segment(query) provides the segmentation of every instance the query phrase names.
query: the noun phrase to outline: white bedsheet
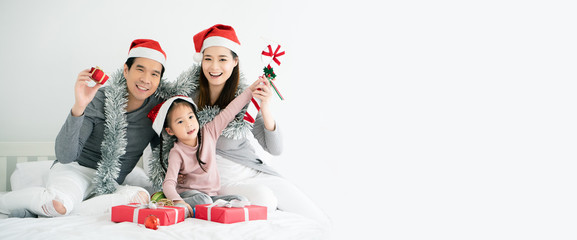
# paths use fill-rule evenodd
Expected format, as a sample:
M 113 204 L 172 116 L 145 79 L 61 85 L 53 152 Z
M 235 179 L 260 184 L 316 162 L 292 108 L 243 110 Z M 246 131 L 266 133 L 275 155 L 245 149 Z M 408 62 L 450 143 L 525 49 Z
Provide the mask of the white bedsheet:
M 198 219 L 187 218 L 184 222 L 169 226 L 162 226 L 157 230 L 148 229 L 141 225 L 129 222 L 117 223 L 111 222 L 109 213 L 90 216 L 71 216 L 56 218 L 6 218 L 5 214 L 0 216 L 0 232 L 0 239 L 4 240 L 13 239 L 41 239 L 46 240 L 53 239 L 57 240 L 68 239 L 95 239 L 102 240 L 125 239 L 136 239 L 140 240 L 149 239 L 161 240 L 176 239 L 307 239 L 327 239 L 328 231 L 315 222 L 296 214 L 278 211 L 269 215 L 267 221 L 253 221 L 231 224 L 221 224 Z

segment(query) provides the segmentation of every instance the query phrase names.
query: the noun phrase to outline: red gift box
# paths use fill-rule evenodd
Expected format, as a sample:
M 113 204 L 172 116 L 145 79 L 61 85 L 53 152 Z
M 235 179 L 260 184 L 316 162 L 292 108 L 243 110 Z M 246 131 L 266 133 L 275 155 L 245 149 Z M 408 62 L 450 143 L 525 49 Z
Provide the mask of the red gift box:
M 259 220 L 267 220 L 267 208 L 263 206 L 253 205 L 249 205 L 242 207 L 220 207 L 216 205 L 212 204 L 204 204 L 202 205 L 196 205 L 196 218 L 210 221 L 228 224 L 246 221 Z
M 96 67 L 92 67 L 90 70 L 91 78 L 96 82 L 99 84 L 104 84 L 109 78 L 100 68 Z
M 111 221 L 116 222 L 136 222 L 140 224 L 144 224 L 146 218 L 150 215 L 155 215 L 159 220 L 161 226 L 166 226 L 174 224 L 180 222 L 184 221 L 185 217 L 185 209 L 182 207 L 167 206 L 159 207 L 155 209 L 148 208 L 148 205 L 130 204 L 128 205 L 121 205 L 112 207 Z

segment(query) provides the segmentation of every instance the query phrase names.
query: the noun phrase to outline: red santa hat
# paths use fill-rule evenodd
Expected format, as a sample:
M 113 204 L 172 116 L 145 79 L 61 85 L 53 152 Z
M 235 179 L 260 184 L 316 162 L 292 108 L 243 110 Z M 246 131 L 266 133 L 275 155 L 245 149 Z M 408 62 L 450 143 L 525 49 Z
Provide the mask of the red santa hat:
M 164 102 L 157 105 L 148 113 L 147 117 L 152 120 L 153 124 L 152 125 L 153 130 L 160 136 L 163 130 L 164 123 L 170 107 L 176 99 L 180 99 L 184 100 L 190 103 L 193 107 L 195 112 L 196 112 L 198 108 L 191 98 L 186 96 L 179 95 L 170 98 Z
M 240 42 L 237 37 L 235 31 L 231 26 L 219 24 L 213 26 L 198 33 L 194 35 L 193 40 L 195 47 L 196 52 L 193 57 L 196 62 L 201 62 L 202 58 L 202 53 L 206 48 L 214 46 L 220 46 L 225 47 L 236 53 L 238 56 L 238 51 L 240 47 Z
M 164 66 L 166 61 L 166 55 L 157 41 L 149 39 L 135 39 L 131 44 L 130 49 L 128 54 L 128 58 L 135 57 L 142 57 L 151 59 L 156 61 L 160 63 Z

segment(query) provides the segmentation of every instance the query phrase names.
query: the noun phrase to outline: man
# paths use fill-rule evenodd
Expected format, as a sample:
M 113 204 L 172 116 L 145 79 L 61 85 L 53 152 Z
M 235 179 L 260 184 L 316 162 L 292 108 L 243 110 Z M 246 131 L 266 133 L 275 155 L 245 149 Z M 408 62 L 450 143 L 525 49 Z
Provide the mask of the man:
M 107 211 L 111 206 L 133 202 L 147 203 L 149 198 L 148 193 L 143 188 L 130 186 L 120 186 L 137 163 L 147 145 L 156 138 L 147 113 L 162 100 L 154 94 L 161 83 L 166 55 L 157 41 L 146 39 L 137 39 L 132 42 L 125 65 L 121 71 L 112 76 L 109 86 L 103 87 L 99 84 L 91 86 L 89 69 L 79 72 L 75 85 L 75 102 L 55 141 L 56 160 L 49 172 L 46 187 L 36 187 L 10 192 L 0 196 L 0 211 L 19 217 L 39 215 L 50 217 L 67 215 L 80 206 L 83 200 L 93 197 L 89 206 Z

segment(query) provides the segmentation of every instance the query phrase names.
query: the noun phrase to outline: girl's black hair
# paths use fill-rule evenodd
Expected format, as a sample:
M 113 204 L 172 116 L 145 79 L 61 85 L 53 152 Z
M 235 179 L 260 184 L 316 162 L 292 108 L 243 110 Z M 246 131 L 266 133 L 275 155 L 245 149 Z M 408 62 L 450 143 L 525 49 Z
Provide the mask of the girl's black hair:
M 176 99 L 172 104 L 168 110 L 167 113 L 163 126 L 163 130 L 164 129 L 168 126 L 168 114 L 172 111 L 173 107 L 179 104 L 185 104 L 191 108 L 192 109 L 196 119 L 198 122 L 198 117 L 196 109 L 189 102 L 182 99 Z M 202 135 L 200 129 L 197 132 L 197 138 L 198 148 L 196 152 L 196 157 L 199 164 L 199 165 L 204 172 L 207 172 L 203 165 L 207 163 L 203 161 L 202 161 L 200 157 L 200 153 L 202 149 Z M 161 165 L 165 172 L 167 171 L 167 167 L 164 162 L 163 157 L 163 134 L 160 134 L 160 149 L 159 156 Z M 199 124 L 199 129 L 200 127 L 200 122 Z

